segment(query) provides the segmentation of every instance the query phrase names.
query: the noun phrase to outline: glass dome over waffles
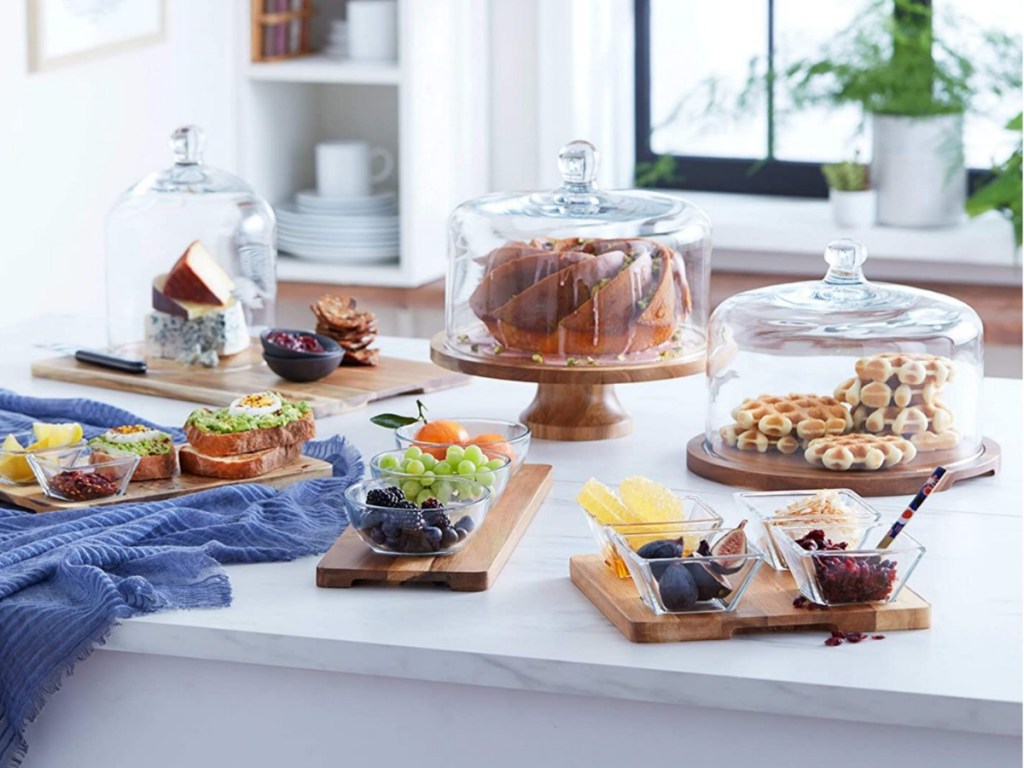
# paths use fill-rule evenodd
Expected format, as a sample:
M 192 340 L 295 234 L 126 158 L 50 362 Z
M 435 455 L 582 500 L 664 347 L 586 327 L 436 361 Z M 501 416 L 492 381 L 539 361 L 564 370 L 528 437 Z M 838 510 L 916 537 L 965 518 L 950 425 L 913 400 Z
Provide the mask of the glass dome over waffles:
M 449 219 L 449 261 L 446 298 L 446 342 L 450 350 L 477 358 L 573 367 L 696 360 L 704 357 L 711 227 L 705 214 L 681 198 L 644 191 L 602 191 L 594 186 L 599 155 L 589 142 L 576 141 L 564 146 L 558 157 L 563 186 L 551 192 L 496 194 L 469 201 L 457 208 Z
M 979 417 L 983 371 L 983 327 L 978 315 L 968 305 L 942 294 L 896 285 L 869 282 L 864 275 L 866 248 L 854 240 L 830 242 L 824 256 L 830 268 L 822 281 L 792 283 L 737 294 L 720 304 L 709 322 L 708 377 L 708 418 L 704 448 L 710 455 L 763 468 L 814 468 L 837 473 L 864 472 L 881 473 L 897 469 L 963 462 L 978 458 L 983 446 Z

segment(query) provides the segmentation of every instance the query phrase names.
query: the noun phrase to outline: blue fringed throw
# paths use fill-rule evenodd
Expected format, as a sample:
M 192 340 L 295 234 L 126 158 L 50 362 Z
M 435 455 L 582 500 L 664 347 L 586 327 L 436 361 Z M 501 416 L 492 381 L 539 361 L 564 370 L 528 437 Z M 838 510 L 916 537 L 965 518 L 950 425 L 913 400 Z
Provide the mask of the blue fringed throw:
M 169 500 L 36 514 L 0 507 L 0 768 L 19 766 L 27 750 L 23 729 L 38 715 L 46 699 L 121 619 L 158 610 L 227 606 L 231 600 L 230 582 L 221 564 L 281 561 L 324 552 L 346 527 L 342 492 L 361 477 L 365 468 L 357 450 L 340 437 L 307 443 L 304 454 L 331 462 L 334 477 L 302 481 L 281 491 L 256 484 L 228 486 Z M 150 423 L 128 412 L 92 400 L 31 398 L 0 390 L 0 435 L 30 429 L 32 421 L 81 421 L 87 438 L 122 423 Z M 182 430 L 160 427 L 182 440 Z

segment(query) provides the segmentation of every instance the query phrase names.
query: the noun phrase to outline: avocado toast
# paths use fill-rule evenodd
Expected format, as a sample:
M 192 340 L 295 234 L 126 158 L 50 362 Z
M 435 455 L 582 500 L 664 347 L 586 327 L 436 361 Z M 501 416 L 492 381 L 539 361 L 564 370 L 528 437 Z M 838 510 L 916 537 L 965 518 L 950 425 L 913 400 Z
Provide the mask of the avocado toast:
M 170 435 L 157 429 L 136 424 L 115 427 L 89 441 L 93 462 L 100 462 L 128 454 L 138 455 L 140 460 L 131 478 L 132 482 L 173 477 L 178 468 L 177 452 Z

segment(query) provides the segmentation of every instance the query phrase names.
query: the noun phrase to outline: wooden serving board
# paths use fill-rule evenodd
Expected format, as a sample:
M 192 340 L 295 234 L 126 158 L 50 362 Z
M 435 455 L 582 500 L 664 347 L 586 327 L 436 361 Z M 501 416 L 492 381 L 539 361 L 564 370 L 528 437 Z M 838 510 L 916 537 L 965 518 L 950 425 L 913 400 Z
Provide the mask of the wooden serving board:
M 125 495 L 80 502 L 65 502 L 45 496 L 38 484 L 19 486 L 0 485 L 0 501 L 16 505 L 35 512 L 42 512 L 100 506 L 120 503 L 153 501 L 175 497 L 223 486 L 244 483 L 254 483 L 280 488 L 302 480 L 332 476 L 333 468 L 330 463 L 301 455 L 296 461 L 258 477 L 246 479 L 224 479 L 204 477 L 190 474 L 180 474 L 172 478 L 129 483 Z
M 929 628 L 931 620 L 931 605 L 915 593 L 904 587 L 896 601 L 887 604 L 873 603 L 833 607 L 821 611 L 793 607 L 792 602 L 799 593 L 789 572 L 778 572 L 766 565 L 761 566 L 735 610 L 731 612 L 657 615 L 644 605 L 631 579 L 620 579 L 609 569 L 601 555 L 579 555 L 570 558 L 570 575 L 574 584 L 631 642 L 646 643 L 727 639 L 738 633 L 807 630 L 877 632 Z
M 468 383 L 471 378 L 462 374 L 448 372 L 433 364 L 381 356 L 380 365 L 373 367 L 343 366 L 322 380 L 306 383 L 287 382 L 272 372 L 263 360 L 258 340 L 249 351 L 229 358 L 225 366 L 211 369 L 198 366 L 184 366 L 169 360 L 152 360 L 147 374 L 130 374 L 78 362 L 71 355 L 34 362 L 31 369 L 34 376 L 98 387 L 201 403 L 221 407 L 248 393 L 269 390 L 277 391 L 290 400 L 305 400 L 312 406 L 317 417 L 331 416 L 359 409 L 374 401 L 403 394 L 437 391 Z
M 489 512 L 481 527 L 460 551 L 448 556 L 429 557 L 391 556 L 374 553 L 352 529 L 347 529 L 317 565 L 316 582 L 319 587 L 351 587 L 359 583 L 441 583 L 456 591 L 482 591 L 491 587 L 538 510 L 552 485 L 552 467 L 548 465 L 524 464 L 512 478 L 498 502 Z

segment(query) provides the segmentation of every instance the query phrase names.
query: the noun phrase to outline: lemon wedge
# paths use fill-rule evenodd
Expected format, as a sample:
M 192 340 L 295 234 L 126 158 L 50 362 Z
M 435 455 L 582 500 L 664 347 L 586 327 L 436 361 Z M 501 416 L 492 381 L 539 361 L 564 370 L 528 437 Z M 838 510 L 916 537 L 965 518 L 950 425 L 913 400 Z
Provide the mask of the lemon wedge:
M 592 477 L 582 487 L 577 498 L 578 503 L 601 524 L 610 524 L 638 522 L 612 489 Z
M 9 434 L 0 446 L 0 476 L 9 482 L 20 484 L 28 483 L 34 481 L 34 476 L 24 455 L 25 449 L 13 434 Z
M 80 423 L 63 423 L 55 424 L 36 422 L 33 426 L 33 431 L 36 441 L 29 449 L 61 447 L 82 440 L 83 432 Z
M 620 497 L 638 522 L 653 523 L 661 523 L 686 519 L 682 500 L 668 489 L 645 477 L 633 476 L 623 480 L 619 487 Z

